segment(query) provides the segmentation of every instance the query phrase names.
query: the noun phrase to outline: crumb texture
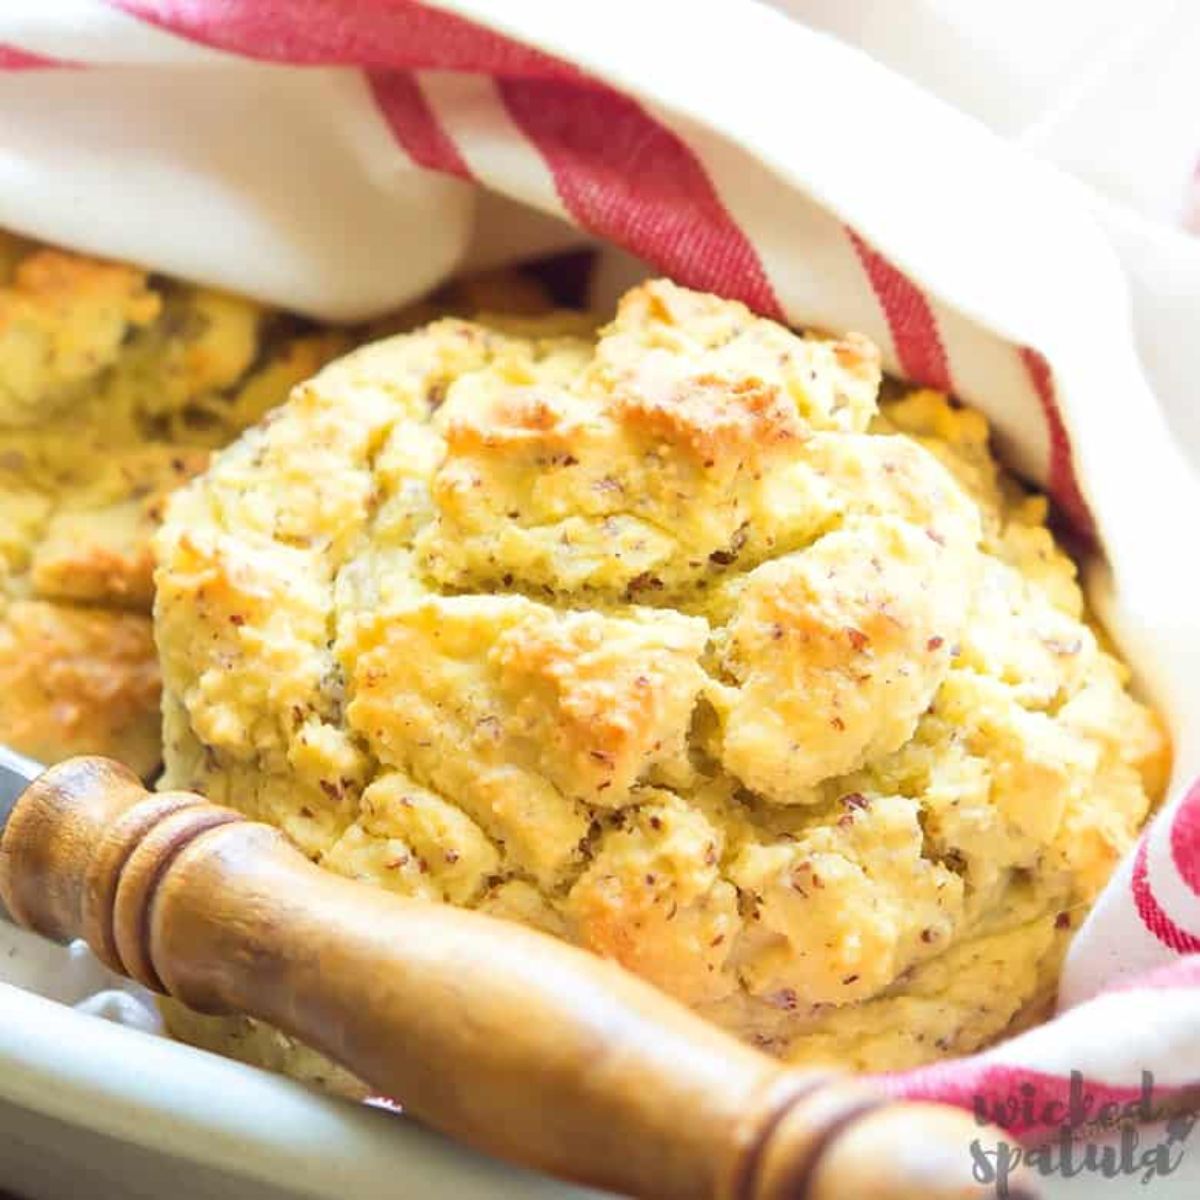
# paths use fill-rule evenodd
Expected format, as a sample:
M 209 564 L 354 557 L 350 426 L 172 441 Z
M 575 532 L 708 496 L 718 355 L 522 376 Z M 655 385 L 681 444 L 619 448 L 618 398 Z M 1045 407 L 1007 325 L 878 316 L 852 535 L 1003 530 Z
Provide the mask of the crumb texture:
M 153 565 L 149 543 L 168 493 L 204 469 L 211 451 L 286 398 L 290 389 L 347 347 L 342 337 L 293 329 L 283 317 L 237 297 L 151 277 L 143 270 L 43 246 L 0 232 L 0 612 L 0 740 L 48 763 L 78 753 L 108 753 L 147 775 L 160 763 L 159 682 L 151 619 Z
M 48 763 L 81 752 L 117 756 L 144 775 L 156 770 L 161 758 L 159 673 L 152 632 L 153 566 L 150 543 L 168 494 L 204 469 L 212 453 L 286 399 L 291 388 L 374 331 L 321 329 L 243 298 L 149 275 L 140 269 L 48 247 L 0 231 L 0 741 Z M 448 309 L 504 304 L 526 312 L 547 307 L 539 289 L 504 274 L 464 281 L 439 298 L 388 318 L 390 328 L 412 326 Z
M 1094 633 L 1070 561 L 1046 527 L 1046 504 L 997 469 L 983 418 L 930 391 L 881 391 L 878 354 L 863 338 L 798 336 L 733 304 L 658 281 L 634 289 L 599 333 L 570 316 L 479 322 L 450 318 L 369 345 L 326 367 L 171 498 L 157 541 L 155 624 L 165 684 L 166 780 L 274 823 L 324 867 L 399 893 L 479 908 L 537 927 L 616 959 L 743 1037 L 793 1060 L 893 1069 L 978 1048 L 1047 1001 L 1066 940 L 1162 789 L 1167 750 L 1158 720 L 1126 691 L 1127 672 Z M 41 541 L 43 576 L 53 580 L 65 538 Z

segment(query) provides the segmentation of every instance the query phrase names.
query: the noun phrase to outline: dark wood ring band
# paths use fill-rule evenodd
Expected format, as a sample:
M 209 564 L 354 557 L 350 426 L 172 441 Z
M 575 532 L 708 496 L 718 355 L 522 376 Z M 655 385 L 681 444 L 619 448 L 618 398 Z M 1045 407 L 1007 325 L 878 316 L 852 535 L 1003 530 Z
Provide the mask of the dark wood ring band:
M 759 1119 L 752 1142 L 748 1145 L 738 1161 L 726 1193 L 730 1200 L 755 1200 L 755 1191 L 762 1161 L 766 1148 L 783 1120 L 795 1106 L 829 1083 L 834 1076 L 825 1072 L 818 1072 L 809 1077 L 788 1081 L 788 1085 L 768 1101 L 764 1116 Z
M 167 991 L 153 962 L 151 942 L 151 924 L 155 900 L 163 881 L 184 850 L 205 834 L 227 825 L 244 822 L 246 818 L 231 810 L 202 805 L 172 813 L 154 825 L 127 859 L 116 887 L 113 913 L 114 939 L 120 955 L 124 972 L 148 988 L 163 994 Z
M 807 1200 L 825 1156 L 856 1122 L 888 1105 L 889 1101 L 882 1096 L 860 1095 L 842 1101 L 833 1096 L 834 1109 L 827 1114 L 806 1113 L 801 1119 L 801 1127 L 809 1130 L 816 1121 L 819 1131 L 805 1139 L 803 1151 L 789 1160 L 786 1156 L 775 1171 L 769 1171 L 769 1178 L 756 1180 L 752 1200 Z M 784 1139 L 785 1149 L 788 1138 L 787 1117 L 805 1102 L 799 1099 L 777 1124 L 778 1136 Z M 816 1098 L 817 1103 L 831 1101 L 830 1093 L 836 1091 L 838 1084 L 833 1084 Z

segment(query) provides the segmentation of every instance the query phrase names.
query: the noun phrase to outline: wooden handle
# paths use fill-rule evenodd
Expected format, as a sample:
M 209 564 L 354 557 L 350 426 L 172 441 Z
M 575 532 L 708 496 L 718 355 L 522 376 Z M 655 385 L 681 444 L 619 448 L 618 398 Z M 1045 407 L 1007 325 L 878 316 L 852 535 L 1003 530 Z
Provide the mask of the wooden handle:
M 988 1192 L 972 1180 L 969 1142 L 982 1133 L 968 1114 L 943 1106 L 893 1102 L 850 1078 L 785 1069 L 609 962 L 523 927 L 445 905 L 405 900 L 313 866 L 275 830 L 187 793 L 148 794 L 131 772 L 106 760 L 84 757 L 48 770 L 19 800 L 0 842 L 0 892 L 15 920 L 51 937 L 83 937 L 107 965 L 202 1012 L 246 1012 L 311 1044 L 427 1123 L 488 1152 L 586 1184 L 655 1200 L 870 1200 L 983 1196 Z

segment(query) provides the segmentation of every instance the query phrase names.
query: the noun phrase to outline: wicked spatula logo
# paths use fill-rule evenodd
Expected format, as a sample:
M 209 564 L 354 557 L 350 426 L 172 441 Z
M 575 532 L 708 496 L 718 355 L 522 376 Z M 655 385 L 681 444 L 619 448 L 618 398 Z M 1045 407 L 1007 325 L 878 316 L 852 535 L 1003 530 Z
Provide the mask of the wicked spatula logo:
M 973 1175 L 980 1184 L 993 1185 L 999 1198 L 1018 1197 L 1021 1191 L 1010 1187 L 1010 1179 L 1020 1166 L 1046 1177 L 1073 1178 L 1084 1174 L 1106 1179 L 1137 1178 L 1144 1186 L 1173 1174 L 1182 1163 L 1198 1112 L 1184 1111 L 1155 1102 L 1153 1073 L 1144 1071 L 1139 1095 L 1123 1102 L 1100 1102 L 1087 1088 L 1081 1073 L 1072 1071 L 1067 1099 L 1047 1099 L 1033 1083 L 1024 1083 L 1004 1097 L 976 1095 L 973 1108 L 980 1125 L 1054 1130 L 1052 1137 L 1026 1146 L 1006 1139 L 989 1140 L 982 1136 L 972 1142 Z

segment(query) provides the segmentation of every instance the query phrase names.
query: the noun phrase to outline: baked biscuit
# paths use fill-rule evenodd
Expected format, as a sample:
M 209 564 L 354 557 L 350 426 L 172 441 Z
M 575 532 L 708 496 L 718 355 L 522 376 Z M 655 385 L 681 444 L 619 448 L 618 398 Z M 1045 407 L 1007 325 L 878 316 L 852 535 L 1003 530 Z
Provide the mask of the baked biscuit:
M 1069 933 L 1131 841 L 1164 783 L 1166 741 L 1156 717 L 1126 692 L 1127 672 L 1092 632 L 1072 564 L 1046 527 L 1046 506 L 996 468 L 983 418 L 926 391 L 879 403 L 879 357 L 862 338 L 799 337 L 737 305 L 657 281 L 633 290 L 599 334 L 548 318 L 502 327 L 451 319 L 366 347 L 327 367 L 171 499 L 157 542 L 156 627 L 166 686 L 166 786 L 191 788 L 277 825 L 324 867 L 403 894 L 475 907 L 544 929 L 619 961 L 738 1034 L 793 1060 L 893 1069 L 979 1048 L 1046 1004 Z
M 57 603 L 38 599 L 13 599 L 5 603 L 0 628 L 0 729 L 5 743 L 44 763 L 61 757 L 65 747 L 72 753 L 121 753 L 126 761 L 144 773 L 155 767 L 161 756 L 158 710 L 160 687 L 151 626 L 145 614 Z
M 102 753 L 121 759 L 144 775 L 160 763 L 158 670 L 149 615 L 153 593 L 150 539 L 168 493 L 204 468 L 212 449 L 225 444 L 284 400 L 292 387 L 367 335 L 363 330 L 320 329 L 242 298 L 153 277 L 136 268 L 49 248 L 0 231 L 0 631 L 0 741 L 46 762 L 81 753 Z M 544 291 L 509 271 L 452 283 L 430 305 L 417 305 L 389 319 L 397 329 L 426 319 L 433 313 L 509 303 L 520 313 L 547 309 Z
M 137 268 L 50 249 L 5 234 L 0 252 L 0 513 L 0 741 L 47 762 L 80 752 L 118 756 L 144 775 L 160 763 L 158 671 L 151 628 L 152 570 L 149 542 L 168 492 L 204 468 L 209 452 L 284 399 L 289 389 L 350 343 L 340 334 L 308 331 L 248 300 L 155 279 Z

